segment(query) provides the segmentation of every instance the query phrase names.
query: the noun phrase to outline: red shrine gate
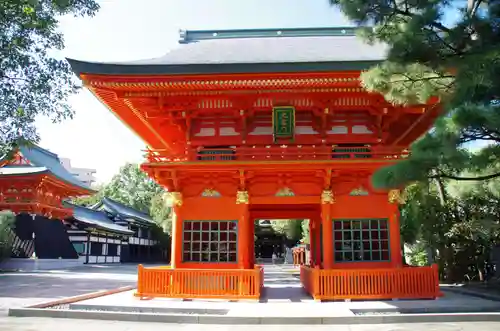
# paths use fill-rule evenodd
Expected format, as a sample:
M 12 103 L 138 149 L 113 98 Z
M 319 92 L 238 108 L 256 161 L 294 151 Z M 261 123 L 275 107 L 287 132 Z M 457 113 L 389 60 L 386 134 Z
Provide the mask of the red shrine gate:
M 262 284 L 262 269 L 254 263 L 254 218 L 310 218 L 312 225 L 311 243 L 315 253 L 311 266 L 301 267 L 301 279 L 306 290 L 316 299 L 421 298 L 436 298 L 439 294 L 437 271 L 434 267 L 406 268 L 402 265 L 398 204 L 401 200 L 398 190 L 376 191 L 369 182 L 374 170 L 406 157 L 409 144 L 430 127 L 439 112 L 436 102 L 404 108 L 390 105 L 380 95 L 367 93 L 359 84 L 360 71 L 382 61 L 385 55 L 383 47 L 365 45 L 355 37 L 352 28 L 317 29 L 204 31 L 184 31 L 181 47 L 156 60 L 116 64 L 100 64 L 70 60 L 72 67 L 91 91 L 148 144 L 147 159 L 141 168 L 170 192 L 175 214 L 172 232 L 172 259 L 170 268 L 139 268 L 138 296 L 150 297 L 259 298 Z

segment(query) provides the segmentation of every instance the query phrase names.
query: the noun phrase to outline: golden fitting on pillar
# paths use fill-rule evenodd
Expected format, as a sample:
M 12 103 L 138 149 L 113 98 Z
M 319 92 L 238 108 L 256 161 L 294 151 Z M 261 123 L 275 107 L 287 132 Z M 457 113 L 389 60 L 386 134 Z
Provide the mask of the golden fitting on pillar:
M 248 204 L 249 202 L 249 196 L 248 191 L 237 191 L 236 202 L 236 204 Z
M 168 192 L 167 195 L 171 200 L 172 201 L 172 205 L 181 207 L 183 202 L 182 193 L 180 192 Z
M 390 203 L 394 203 L 403 204 L 405 201 L 401 194 L 400 190 L 396 189 L 395 189 L 388 191 L 388 200 Z
M 323 190 L 322 194 L 321 195 L 321 203 L 324 204 L 333 204 L 335 201 L 334 195 L 332 191 L 333 190 Z

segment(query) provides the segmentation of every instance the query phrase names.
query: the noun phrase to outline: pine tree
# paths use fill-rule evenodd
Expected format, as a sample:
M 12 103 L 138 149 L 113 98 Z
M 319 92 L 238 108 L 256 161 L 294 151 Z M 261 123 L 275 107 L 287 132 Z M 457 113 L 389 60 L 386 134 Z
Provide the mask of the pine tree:
M 389 101 L 395 104 L 415 104 L 427 102 L 431 96 L 438 96 L 442 102 L 443 112 L 435 127 L 413 144 L 411 157 L 404 161 L 381 170 L 373 177 L 375 187 L 400 187 L 410 182 L 427 178 L 445 178 L 457 180 L 491 179 L 499 176 L 500 136 L 500 1 L 469 0 L 463 4 L 456 1 L 440 0 L 409 1 L 331 0 L 346 16 L 360 26 L 360 36 L 372 43 L 378 42 L 388 44 L 387 60 L 362 74 L 362 83 L 368 91 L 381 93 Z M 467 148 L 479 142 L 487 142 L 487 146 L 474 153 L 468 153 Z M 470 177 L 461 175 L 466 170 L 480 175 Z M 458 14 L 458 19 L 452 22 L 448 17 L 452 13 Z

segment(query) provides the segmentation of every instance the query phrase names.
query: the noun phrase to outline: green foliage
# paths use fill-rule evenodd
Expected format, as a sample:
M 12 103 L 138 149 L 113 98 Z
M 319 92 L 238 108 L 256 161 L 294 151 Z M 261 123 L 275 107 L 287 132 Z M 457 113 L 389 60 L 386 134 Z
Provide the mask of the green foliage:
M 172 208 L 168 206 L 163 198 L 165 193 L 164 189 L 142 172 L 137 164 L 128 163 L 120 168 L 119 173 L 115 175 L 109 183 L 99 188 L 97 193 L 91 196 L 75 198 L 72 203 L 84 206 L 89 207 L 98 203 L 103 197 L 107 197 L 149 214 L 157 222 L 157 228 L 153 231 L 156 235 L 155 239 L 166 245 L 165 240 L 168 239 L 163 231 L 167 233 L 171 233 L 171 224 Z
M 164 231 L 160 226 L 156 225 L 151 228 L 151 239 L 157 241 L 158 241 L 159 246 L 164 249 L 169 249 L 171 242 L 170 243 L 170 238 L 167 232 Z
M 309 226 L 310 220 L 308 219 L 301 221 L 301 226 L 302 238 L 301 238 L 304 244 L 310 244 L 310 237 Z
M 360 35 L 369 42 L 387 44 L 388 54 L 386 61 L 362 74 L 362 83 L 369 91 L 382 93 L 387 100 L 395 104 L 415 104 L 427 102 L 431 96 L 439 96 L 444 110 L 441 120 L 432 131 L 413 144 L 411 157 L 404 162 L 380 171 L 374 178 L 375 187 L 396 188 L 424 178 L 447 178 L 457 180 L 490 179 L 499 176 L 500 136 L 498 129 L 500 122 L 499 102 L 500 80 L 500 4 L 496 1 L 484 2 L 480 0 L 465 1 L 461 3 L 439 0 L 381 2 L 362 0 L 332 0 L 351 20 L 365 27 L 360 30 Z M 474 142 L 487 142 L 493 144 L 472 155 L 465 155 L 462 150 Z M 459 18 L 452 22 L 445 17 L 453 11 Z M 475 177 L 462 177 L 462 171 L 474 172 Z
M 283 234 L 285 235 L 287 239 L 292 240 L 298 240 L 302 239 L 302 226 L 303 220 L 288 219 L 286 220 L 272 220 L 271 225 L 273 229 L 276 233 Z
M 67 102 L 69 96 L 78 89 L 78 85 L 67 61 L 55 58 L 52 51 L 64 49 L 64 42 L 62 33 L 57 29 L 60 17 L 64 15 L 72 15 L 77 17 L 94 16 L 100 7 L 95 0 L 1 0 L 0 5 L 0 154 L 12 149 L 13 145 L 21 138 L 28 140 L 37 141 L 38 137 L 34 127 L 35 118 L 39 115 L 49 116 L 55 122 L 72 116 L 73 112 Z
M 411 252 L 407 254 L 409 258 L 409 264 L 413 266 L 424 266 L 428 265 L 428 259 L 427 255 L 426 248 L 424 245 L 420 245 L 418 244 L 414 246 L 412 251 Z
M 12 243 L 11 238 L 9 234 L 15 221 L 15 215 L 10 212 L 5 211 L 1 211 L 0 214 L 0 261 L 6 258 L 10 257 L 12 250 Z
M 92 195 L 88 196 L 84 196 L 75 198 L 72 201 L 74 204 L 86 207 L 89 207 L 94 205 L 101 201 L 101 200 L 104 196 L 104 186 L 103 186 L 96 188 L 96 193 Z
M 150 214 L 153 218 L 159 227 L 160 227 L 167 233 L 171 234 L 172 224 L 172 216 L 173 208 L 167 204 L 164 198 L 164 193 L 159 193 L 152 198 L 150 208 Z
M 113 177 L 111 181 L 103 188 L 102 193 L 105 196 L 141 211 L 149 214 L 152 198 L 164 192 L 163 188 L 146 175 L 137 164 L 128 163 L 120 168 L 119 173 Z
M 443 278 L 449 281 L 462 281 L 470 269 L 480 270 L 489 257 L 491 247 L 500 244 L 500 214 L 498 207 L 500 200 L 498 181 L 484 182 L 480 181 L 472 182 L 459 182 L 453 181 L 445 182 L 441 179 L 433 179 L 426 182 L 418 182 L 406 188 L 407 203 L 401 207 L 401 231 L 404 242 L 412 244 L 418 241 L 420 249 L 430 248 L 441 268 Z M 411 258 L 419 259 L 423 256 L 419 253 L 415 255 L 409 254 Z

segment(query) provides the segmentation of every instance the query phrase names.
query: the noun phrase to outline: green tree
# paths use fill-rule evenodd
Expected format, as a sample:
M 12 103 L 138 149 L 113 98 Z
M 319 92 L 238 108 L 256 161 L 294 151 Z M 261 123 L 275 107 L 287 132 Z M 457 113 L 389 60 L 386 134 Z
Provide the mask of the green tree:
M 73 112 L 67 102 L 68 97 L 78 89 L 77 82 L 67 62 L 54 56 L 55 52 L 64 48 L 64 41 L 62 33 L 57 29 L 60 17 L 64 15 L 73 15 L 77 17 L 94 16 L 100 7 L 95 0 L 1 0 L 0 5 L 0 155 L 12 149 L 18 139 L 37 141 L 38 137 L 34 126 L 35 118 L 39 115 L 49 116 L 55 122 L 72 116 Z
M 79 197 L 73 199 L 72 202 L 73 203 L 81 206 L 88 207 L 92 206 L 100 202 L 104 195 L 104 186 L 100 186 L 96 188 L 96 193 L 92 195 Z
M 288 240 L 298 241 L 298 240 L 302 239 L 302 226 L 303 220 L 293 219 L 288 219 L 286 220 L 271 220 L 271 225 L 274 231 L 280 234 L 284 234 Z
M 301 238 L 305 245 L 306 244 L 310 244 L 310 235 L 309 226 L 310 220 L 308 219 L 306 219 L 301 222 L 301 228 L 302 238 Z
M 0 261 L 11 256 L 12 250 L 12 240 L 10 236 L 11 230 L 13 225 L 15 221 L 15 216 L 11 212 L 5 211 L 1 211 L 0 214 Z
M 163 231 L 170 234 L 172 226 L 172 213 L 173 211 L 171 206 L 169 206 L 165 200 L 165 193 L 159 193 L 152 198 L 151 203 L 150 210 L 150 214 L 155 221 L 159 227 L 163 229 Z
M 430 248 L 433 260 L 439 264 L 442 278 L 448 281 L 461 281 L 472 275 L 477 275 L 477 279 L 483 280 L 482 272 L 485 264 L 490 258 L 490 248 L 500 243 L 500 221 L 498 187 L 489 183 L 478 181 L 474 183 L 470 182 L 462 182 L 450 181 L 446 182 L 441 179 L 433 179 L 426 182 L 415 183 L 406 188 L 407 203 L 401 209 L 402 236 L 407 243 L 416 243 L 417 249 L 411 258 L 423 262 L 424 248 Z
M 333 4 L 338 5 L 347 17 L 363 27 L 359 34 L 369 42 L 381 42 L 388 46 L 388 60 L 362 74 L 362 83 L 368 91 L 381 93 L 389 101 L 396 104 L 414 104 L 427 102 L 431 96 L 438 96 L 444 108 L 442 118 L 432 130 L 412 146 L 412 154 L 409 159 L 382 170 L 374 178 L 374 185 L 378 187 L 400 187 L 412 181 L 427 178 L 446 178 L 458 180 L 490 179 L 500 175 L 498 168 L 500 153 L 500 115 L 498 111 L 500 86 L 500 5 L 498 1 L 471 0 L 462 2 L 442 0 L 409 1 L 331 0 Z M 474 154 L 462 153 L 473 142 L 486 142 L 492 144 Z M 475 177 L 461 176 L 461 170 L 474 171 Z M 447 18 L 453 13 L 459 17 L 453 21 Z
M 103 196 L 108 197 L 136 209 L 149 214 L 152 199 L 159 194 L 163 193 L 164 189 L 153 180 L 145 173 L 140 168 L 137 164 L 128 163 L 120 168 L 119 173 L 113 177 L 111 181 L 103 188 L 102 192 Z

